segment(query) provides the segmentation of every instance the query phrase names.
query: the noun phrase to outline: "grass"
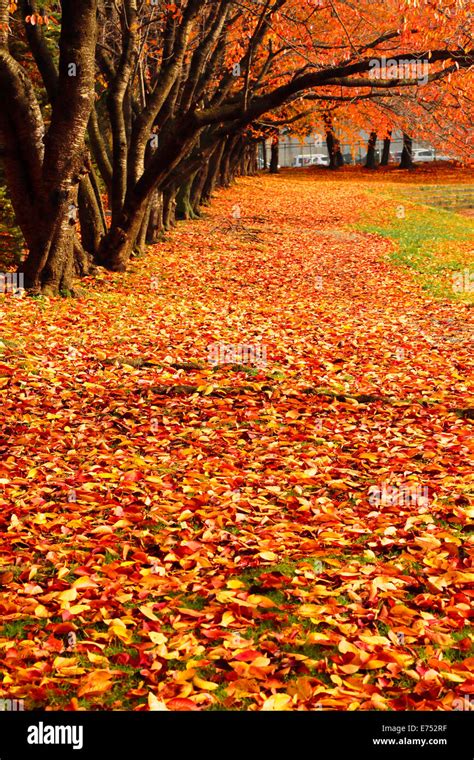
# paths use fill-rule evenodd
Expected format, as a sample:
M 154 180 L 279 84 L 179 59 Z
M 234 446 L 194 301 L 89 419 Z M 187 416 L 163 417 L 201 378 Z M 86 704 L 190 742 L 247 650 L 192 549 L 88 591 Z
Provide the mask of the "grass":
M 453 184 L 455 185 L 424 185 L 416 186 L 408 192 L 404 193 L 412 200 L 423 203 L 425 205 L 444 208 L 455 211 L 474 208 L 474 188 L 470 185 L 460 184 L 462 185 Z
M 387 214 L 387 206 L 381 204 L 374 217 L 373 211 L 363 216 L 355 227 L 359 231 L 377 234 L 391 240 L 396 244 L 389 255 L 390 261 L 396 265 L 405 267 L 411 270 L 421 287 L 436 297 L 447 298 L 474 303 L 474 281 L 469 289 L 463 283 L 463 290 L 459 293 L 454 285 L 453 275 L 469 270 L 474 274 L 474 255 L 468 248 L 469 240 L 474 240 L 474 221 L 453 211 L 424 205 L 420 201 L 406 200 L 405 194 L 400 194 L 397 188 L 389 191 L 385 199 L 398 204 L 393 210 L 393 214 Z M 397 218 L 397 208 L 401 208 L 403 216 Z
M 453 640 L 460 641 L 466 638 L 471 638 L 472 636 L 474 646 L 474 626 L 466 626 L 461 629 L 452 633 Z
M 291 654 L 296 654 L 305 656 L 312 660 L 323 660 L 327 658 L 329 654 L 337 654 L 338 650 L 337 647 L 324 647 L 319 645 L 309 644 L 286 644 L 282 646 L 282 651 Z
M 242 574 L 238 576 L 238 579 L 245 583 L 250 583 L 254 580 L 258 579 L 262 574 L 280 573 L 285 576 L 291 578 L 295 575 L 297 564 L 292 562 L 282 562 L 271 565 L 261 565 L 254 567 L 247 568 Z
M 377 621 L 376 624 L 377 629 L 380 636 L 388 636 L 389 630 L 390 632 L 390 627 L 385 623 L 381 621 Z
M 198 595 L 193 596 L 183 597 L 180 601 L 180 606 L 184 608 L 191 609 L 199 611 L 203 610 L 208 604 L 208 598 Z
M 11 640 L 23 640 L 27 638 L 28 628 L 37 627 L 43 622 L 43 619 L 29 618 L 24 618 L 6 623 L 0 628 L 0 637 Z

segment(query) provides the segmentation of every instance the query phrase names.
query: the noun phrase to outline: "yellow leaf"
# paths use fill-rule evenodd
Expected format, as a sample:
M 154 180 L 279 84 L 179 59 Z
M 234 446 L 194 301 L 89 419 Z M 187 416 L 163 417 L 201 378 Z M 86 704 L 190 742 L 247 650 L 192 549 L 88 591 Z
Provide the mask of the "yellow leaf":
M 148 697 L 148 706 L 150 711 L 169 711 L 165 703 L 157 699 L 157 697 L 151 692 L 149 692 Z
M 232 622 L 235 620 L 235 619 L 231 612 L 227 611 L 222 615 L 222 620 L 220 624 L 221 626 L 226 627 Z
M 278 693 L 266 699 L 262 707 L 262 711 L 275 711 L 290 710 L 292 705 L 292 697 L 288 694 L 284 694 Z
M 150 631 L 148 634 L 150 639 L 153 643 L 157 645 L 161 645 L 167 642 L 167 637 L 162 633 Z
M 333 642 L 330 637 L 322 633 L 316 632 L 311 632 L 306 638 L 306 642 L 309 644 L 331 645 Z
M 108 691 L 111 685 L 114 676 L 110 671 L 103 669 L 96 669 L 87 675 L 85 678 L 81 679 L 80 685 L 77 694 L 78 698 L 85 695 L 98 694 Z
M 381 668 L 386 666 L 386 661 L 378 660 L 376 658 L 372 659 L 371 659 L 362 666 L 366 669 L 376 669 Z
M 242 582 L 236 579 L 232 580 L 227 581 L 227 587 L 231 589 L 245 588 L 245 584 Z
M 338 646 L 338 650 L 344 654 L 349 652 L 353 653 L 357 655 L 359 651 L 357 647 L 345 639 L 343 639 L 339 642 Z
M 57 656 L 53 662 L 53 669 L 60 670 L 74 666 L 77 662 L 77 657 L 65 657 Z
M 278 556 L 274 553 L 270 551 L 261 551 L 258 556 L 267 561 L 273 561 L 277 560 Z
M 379 710 L 388 710 L 389 708 L 386 701 L 380 694 L 375 693 L 371 695 L 371 701 L 376 709 Z
M 131 525 L 130 521 L 126 520 L 125 518 L 114 523 L 114 529 L 118 529 L 130 526 Z
M 279 606 L 275 602 L 267 597 L 255 594 L 252 594 L 248 596 L 247 600 L 250 604 L 254 606 L 258 606 L 264 608 L 273 608 Z
M 109 664 L 108 660 L 105 656 L 89 651 L 88 650 L 87 655 L 87 656 L 90 662 L 96 665 L 101 665 L 106 666 Z
M 151 608 L 144 605 L 139 607 L 139 609 L 142 613 L 144 616 L 153 621 L 158 621 L 159 619 L 151 609 Z
M 219 688 L 219 684 L 213 682 L 207 681 L 201 678 L 196 674 L 193 679 L 193 683 L 196 687 L 207 691 L 211 691 Z
M 359 455 L 359 459 L 366 459 L 372 462 L 377 462 L 378 460 L 377 456 L 374 454 L 365 452 Z
M 440 675 L 442 675 L 446 680 L 457 683 L 464 683 L 466 680 L 466 678 L 456 674 L 444 671 L 440 671 Z
M 196 672 L 194 668 L 188 669 L 188 668 L 184 671 L 177 672 L 174 680 L 178 683 L 184 683 L 192 679 L 194 676 Z
M 371 645 L 375 645 L 388 646 L 390 642 L 386 637 L 382 636 L 375 635 L 361 634 L 360 636 L 360 640 Z
M 80 589 L 97 588 L 98 584 L 93 581 L 87 576 L 81 576 L 75 580 L 72 584 L 73 588 Z
M 334 480 L 331 480 L 326 484 L 333 489 L 340 490 L 347 490 L 348 487 L 345 481 L 338 479 Z
M 317 617 L 318 613 L 318 606 L 314 604 L 304 604 L 297 608 L 298 614 L 304 617 Z
M 90 605 L 84 604 L 78 604 L 69 608 L 69 613 L 73 615 L 79 614 L 90 609 Z
M 115 636 L 125 643 L 130 643 L 132 639 L 132 632 L 128 630 L 123 622 L 119 619 L 114 619 L 109 627 L 109 635 Z
M 62 601 L 67 602 L 75 601 L 77 597 L 77 590 L 74 588 L 70 588 L 58 594 L 58 599 Z

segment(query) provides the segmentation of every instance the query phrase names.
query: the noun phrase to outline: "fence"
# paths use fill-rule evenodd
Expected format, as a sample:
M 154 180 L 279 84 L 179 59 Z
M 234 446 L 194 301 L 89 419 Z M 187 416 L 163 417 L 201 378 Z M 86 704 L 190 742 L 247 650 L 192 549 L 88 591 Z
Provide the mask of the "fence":
M 328 160 L 328 153 L 325 139 L 321 138 L 317 139 L 308 139 L 303 143 L 297 140 L 280 140 L 279 147 L 279 163 L 281 167 L 287 167 L 294 166 L 298 155 L 312 158 L 319 155 Z M 341 149 L 346 165 L 364 163 L 367 153 L 367 140 L 361 140 L 351 143 L 341 143 Z M 391 141 L 390 152 L 390 162 L 399 161 L 403 145 L 401 138 L 396 138 Z M 378 140 L 376 146 L 376 160 L 380 161 L 383 145 L 383 140 Z M 427 147 L 425 143 L 413 141 L 413 150 L 423 149 Z M 268 165 L 271 157 L 271 143 L 267 141 L 266 148 Z M 434 161 L 437 153 L 434 148 Z M 443 155 L 439 151 L 437 155 Z

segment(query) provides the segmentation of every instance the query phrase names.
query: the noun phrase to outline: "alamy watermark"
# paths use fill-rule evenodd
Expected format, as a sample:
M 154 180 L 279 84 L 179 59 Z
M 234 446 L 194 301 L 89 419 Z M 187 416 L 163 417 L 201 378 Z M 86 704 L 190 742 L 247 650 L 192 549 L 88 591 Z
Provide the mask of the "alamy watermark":
M 463 272 L 459 272 L 453 273 L 452 278 L 452 286 L 453 292 L 458 293 L 469 293 L 474 292 L 474 272 L 470 272 L 467 268 Z
M 429 502 L 429 490 L 427 486 L 422 486 L 418 484 L 403 484 L 398 486 L 383 482 L 380 486 L 374 485 L 369 488 L 369 503 L 374 506 L 408 506 L 412 505 L 421 506 L 426 506 Z
M 28 728 L 27 743 L 31 745 L 72 745 L 72 750 L 80 750 L 83 748 L 84 730 L 82 725 L 48 725 L 41 721 L 36 725 L 30 725 Z
M 247 366 L 252 365 L 259 367 L 265 367 L 267 363 L 267 349 L 265 345 L 257 344 L 231 344 L 215 343 L 207 346 L 208 355 L 207 359 L 208 363 L 214 366 L 227 364 Z
M 0 712 L 9 712 L 24 711 L 24 699 L 20 699 L 0 698 Z
M 6 272 L 8 273 L 0 273 L 0 295 L 10 293 L 17 297 L 21 297 L 25 293 L 24 284 L 24 274 L 22 273 Z
M 369 60 L 369 79 L 393 80 L 398 79 L 413 79 L 417 80 L 419 85 L 426 85 L 429 80 L 429 63 L 428 59 L 402 59 L 398 60 L 382 56 L 381 58 Z
M 470 695 L 465 695 L 459 698 L 455 698 L 452 703 L 452 709 L 455 711 L 474 711 L 474 696 Z

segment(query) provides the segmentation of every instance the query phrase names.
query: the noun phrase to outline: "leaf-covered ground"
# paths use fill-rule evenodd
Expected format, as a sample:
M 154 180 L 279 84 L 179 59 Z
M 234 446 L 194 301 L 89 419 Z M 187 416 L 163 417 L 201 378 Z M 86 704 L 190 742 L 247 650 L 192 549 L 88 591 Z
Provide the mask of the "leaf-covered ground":
M 78 300 L 1 297 L 0 385 L 2 408 L 0 491 L 2 697 L 25 698 L 25 709 L 117 709 L 358 710 L 453 709 L 474 694 L 473 630 L 469 626 L 474 576 L 471 562 L 473 503 L 472 298 L 438 298 L 421 288 L 414 272 L 393 262 L 394 242 L 355 227 L 369 216 L 374 225 L 402 226 L 394 184 L 379 185 L 348 174 L 345 180 L 323 172 L 289 172 L 283 176 L 249 179 L 218 195 L 205 219 L 183 224 L 126 275 L 100 274 L 86 282 Z M 267 366 L 209 365 L 207 346 L 213 344 L 265 346 Z M 416 491 L 418 498 L 379 504 L 370 496 L 384 484 Z M 448 241 L 432 254 L 444 257 L 454 245 L 458 262 L 464 244 Z

